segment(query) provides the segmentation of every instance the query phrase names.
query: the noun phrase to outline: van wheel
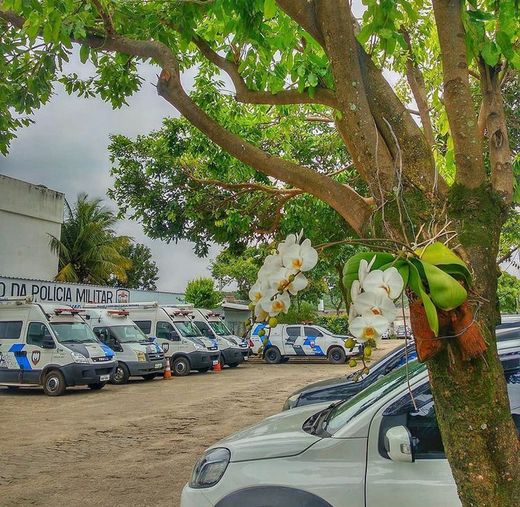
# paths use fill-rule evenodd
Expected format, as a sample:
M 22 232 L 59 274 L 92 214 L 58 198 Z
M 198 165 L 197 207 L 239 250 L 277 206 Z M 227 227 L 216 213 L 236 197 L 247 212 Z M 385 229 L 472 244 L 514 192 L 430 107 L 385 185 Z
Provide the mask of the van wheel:
M 156 373 L 150 373 L 152 374 L 147 374 L 142 376 L 143 379 L 147 381 L 153 380 L 157 375 Z
M 123 363 L 118 363 L 114 372 L 111 379 L 111 383 L 116 385 L 120 385 L 128 383 L 130 375 L 128 367 Z
M 189 374 L 190 372 L 190 365 L 188 359 L 184 357 L 178 357 L 180 358 L 176 358 L 173 362 L 172 371 L 173 369 L 173 374 L 177 376 L 185 376 Z
M 101 382 L 97 383 L 89 384 L 88 387 L 92 390 L 100 390 L 107 384 L 104 382 Z
M 43 389 L 46 395 L 51 396 L 58 396 L 62 395 L 65 391 L 66 387 L 65 380 L 63 374 L 57 370 L 53 370 L 46 374 L 43 385 Z
M 270 347 L 265 351 L 265 355 L 264 358 L 267 363 L 274 364 L 280 363 L 281 359 L 281 355 L 279 349 L 276 347 Z
M 346 360 L 346 356 L 345 352 L 342 348 L 338 347 L 332 347 L 328 352 L 327 356 L 330 363 L 336 364 L 340 364 L 345 362 Z

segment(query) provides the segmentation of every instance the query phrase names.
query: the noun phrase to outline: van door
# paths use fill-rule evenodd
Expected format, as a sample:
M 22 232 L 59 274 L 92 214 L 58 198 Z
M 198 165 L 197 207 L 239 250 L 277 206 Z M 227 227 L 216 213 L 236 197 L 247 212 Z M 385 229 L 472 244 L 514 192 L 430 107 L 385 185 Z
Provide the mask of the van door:
M 319 356 L 325 356 L 328 348 L 326 341 L 327 340 L 323 333 L 318 329 L 314 327 L 310 326 L 304 326 L 304 340 L 302 346 L 303 350 L 306 355 Z
M 436 420 L 433 398 L 427 382 L 413 391 L 416 408 L 408 392 L 390 403 L 375 416 L 370 427 L 366 482 L 366 507 L 375 507 L 382 505 L 389 507 L 440 507 L 457 507 L 461 505 L 449 464 L 445 456 L 439 429 Z M 415 462 L 408 463 L 390 460 L 385 445 L 385 434 L 391 427 L 405 426 L 411 434 L 414 444 Z
M 24 322 L 20 320 L 0 321 L 0 382 L 13 383 L 20 383 L 22 379 L 22 372 L 15 352 L 20 345 L 23 345 L 21 335 Z
M 22 377 L 22 383 L 36 384 L 40 384 L 40 376 L 43 369 L 46 365 L 53 363 L 53 356 L 56 345 L 49 329 L 45 323 L 39 322 L 30 322 L 27 329 L 26 338 L 26 346 L 19 352 L 24 354 L 20 357 L 21 361 Z
M 181 339 L 177 331 L 171 323 L 166 321 L 158 321 L 156 324 L 156 337 L 164 351 L 165 355 L 169 357 L 173 355 L 173 354 L 182 350 L 182 344 Z
M 282 341 L 283 347 L 282 355 L 306 355 L 303 351 L 302 346 L 304 339 L 302 333 L 302 326 L 296 325 L 288 325 L 285 329 L 284 336 Z

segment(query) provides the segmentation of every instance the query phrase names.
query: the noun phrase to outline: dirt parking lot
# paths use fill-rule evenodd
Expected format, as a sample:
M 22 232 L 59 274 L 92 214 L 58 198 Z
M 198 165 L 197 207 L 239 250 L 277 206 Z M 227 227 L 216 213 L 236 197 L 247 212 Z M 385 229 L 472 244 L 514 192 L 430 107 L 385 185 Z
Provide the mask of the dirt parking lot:
M 100 392 L 91 392 L 83 388 L 70 390 L 61 398 L 46 397 L 41 390 L 29 389 L 10 391 L 0 387 L 0 505 L 89 506 L 123 505 L 130 506 L 178 506 L 182 488 L 188 479 L 194 462 L 208 446 L 225 436 L 279 411 L 286 397 L 294 390 L 311 382 L 342 375 L 350 369 L 345 365 L 337 366 L 322 362 L 291 362 L 280 365 L 268 365 L 261 362 L 255 362 L 218 373 L 196 374 L 167 381 L 157 379 L 151 382 L 135 381 L 126 386 L 108 386 Z M 374 352 L 374 360 L 399 343 L 383 341 L 382 348 Z

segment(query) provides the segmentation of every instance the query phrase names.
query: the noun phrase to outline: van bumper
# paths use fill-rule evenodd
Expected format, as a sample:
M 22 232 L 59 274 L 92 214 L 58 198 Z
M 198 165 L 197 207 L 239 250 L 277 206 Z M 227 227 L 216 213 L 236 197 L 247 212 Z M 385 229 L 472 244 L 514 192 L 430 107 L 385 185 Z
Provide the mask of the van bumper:
M 225 365 L 234 364 L 241 364 L 244 360 L 244 356 L 241 349 L 237 348 L 230 347 L 220 351 Z
M 104 377 L 112 375 L 116 367 L 117 363 L 116 361 L 110 361 L 110 362 L 91 364 L 72 363 L 64 366 L 61 366 L 60 369 L 65 378 L 66 385 L 69 386 L 85 385 L 103 382 L 107 382 L 108 378 L 105 380 L 100 380 Z
M 188 354 L 191 369 L 196 370 L 208 368 L 212 368 L 213 362 L 212 357 L 216 357 L 208 352 L 200 351 L 195 351 Z
M 153 373 L 161 374 L 164 370 L 165 366 L 165 361 L 163 358 L 162 360 L 152 361 L 130 361 L 125 363 L 128 367 L 131 376 L 142 376 L 147 375 Z

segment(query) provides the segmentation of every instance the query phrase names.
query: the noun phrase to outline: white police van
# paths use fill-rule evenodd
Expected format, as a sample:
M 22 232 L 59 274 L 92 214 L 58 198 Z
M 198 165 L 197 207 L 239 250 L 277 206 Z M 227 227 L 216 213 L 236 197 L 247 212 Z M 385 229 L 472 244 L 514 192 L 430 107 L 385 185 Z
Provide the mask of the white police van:
M 117 363 L 114 359 L 114 353 L 106 344 L 101 343 L 80 315 L 81 311 L 65 305 L 33 302 L 30 299 L 0 302 L 0 384 L 13 388 L 24 386 L 42 386 L 45 393 L 51 396 L 61 396 L 68 386 L 86 385 L 93 390 L 99 390 L 108 382 L 115 369 Z
M 217 341 L 221 355 L 221 361 L 222 365 L 227 365 L 234 368 L 248 358 L 250 350 L 247 341 L 241 339 L 232 333 L 223 322 L 219 314 L 210 310 L 196 308 L 192 310 L 192 318 L 194 323 L 202 334 L 207 337 L 213 338 Z
M 181 376 L 188 375 L 192 369 L 201 372 L 206 372 L 219 362 L 219 353 L 218 346 L 211 342 L 204 342 L 199 338 L 200 334 L 191 323 L 175 322 L 171 319 L 175 309 L 168 307 L 163 307 L 155 302 L 150 303 L 132 303 L 116 305 L 106 305 L 106 307 L 117 307 L 127 309 L 130 317 L 147 337 L 155 337 L 156 342 L 161 346 L 166 357 L 170 362 L 171 368 L 174 375 Z
M 308 357 L 327 358 L 330 363 L 337 364 L 345 363 L 347 357 L 360 354 L 358 344 L 352 349 L 347 349 L 343 343 L 349 336 L 335 335 L 323 327 L 315 325 L 292 325 L 280 324 L 272 328 L 263 323 L 253 325 L 251 336 L 253 354 L 257 354 L 263 346 L 263 340 L 269 335 L 268 341 L 263 354 L 266 362 L 274 364 L 287 361 L 292 357 Z
M 85 309 L 85 319 L 98 338 L 115 352 L 115 358 L 118 363 L 110 382 L 116 384 L 126 384 L 131 376 L 139 376 L 148 381 L 164 373 L 165 363 L 164 353 L 161 347 L 155 342 L 151 342 L 141 330 L 129 317 L 129 311 L 122 309 L 108 309 L 87 305 Z

